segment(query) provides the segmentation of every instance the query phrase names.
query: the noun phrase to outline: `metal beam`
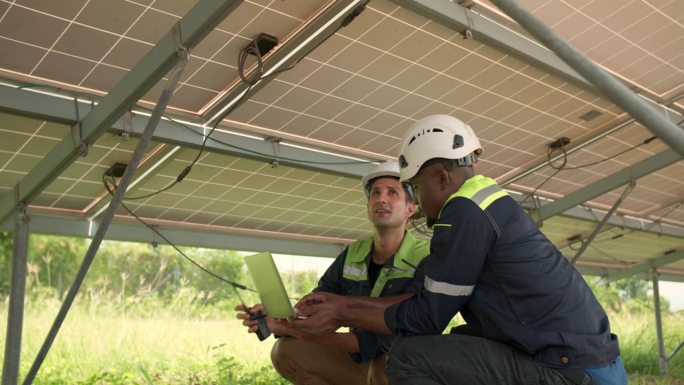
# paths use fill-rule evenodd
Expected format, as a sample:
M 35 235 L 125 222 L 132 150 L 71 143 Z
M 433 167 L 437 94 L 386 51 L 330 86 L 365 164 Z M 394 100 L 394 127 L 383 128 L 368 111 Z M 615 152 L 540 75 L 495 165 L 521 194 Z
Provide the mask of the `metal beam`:
M 278 238 L 273 234 L 267 237 L 255 235 L 242 234 L 238 231 L 233 233 L 222 231 L 174 226 L 155 223 L 156 229 L 179 246 L 195 247 L 259 252 L 264 250 L 268 250 L 274 253 L 335 258 L 347 245 L 343 243 L 317 242 L 309 240 L 282 237 Z M 101 222 L 62 215 L 58 216 L 38 213 L 32 213 L 31 231 L 35 233 L 41 233 L 61 236 L 80 237 L 92 237 Z M 138 223 L 115 221 L 109 227 L 106 238 L 110 240 L 149 243 L 159 240 L 150 229 Z M 12 229 L 12 220 L 4 224 L 3 229 Z
M 11 274 L 11 280 L 8 311 L 7 332 L 5 343 L 5 351 L 2 375 L 2 385 L 16 385 L 18 381 L 18 376 L 20 365 L 25 293 L 27 266 L 27 256 L 29 233 L 29 218 L 25 205 L 20 203 L 15 217 L 13 251 Z
M 229 91 L 218 100 L 203 114 L 202 119 L 207 125 L 213 125 L 217 120 L 222 119 L 233 106 L 256 92 L 273 79 L 271 75 L 286 69 L 295 64 L 326 39 L 340 28 L 350 22 L 363 9 L 358 7 L 364 7 L 368 0 L 346 0 L 331 2 L 330 6 L 287 41 L 271 54 L 264 58 L 262 78 L 252 85 L 238 80 L 229 87 Z
M 71 123 L 75 122 L 76 116 L 73 100 L 44 93 L 39 93 L 14 87 L 0 85 L 0 109 L 22 115 L 53 121 Z M 374 165 L 365 160 L 358 159 L 288 143 L 287 141 L 281 141 L 279 163 L 356 177 L 366 175 Z M 270 162 L 275 159 L 273 144 L 261 138 L 224 130 L 220 125 L 206 143 L 205 150 L 237 156 L 245 156 Z M 179 118 L 184 126 L 165 119 L 161 120 L 154 136 L 154 140 L 196 149 L 201 147 L 204 136 L 203 128 L 200 124 L 187 122 L 187 118 Z M 135 113 L 129 127 L 131 135 L 139 136 L 149 119 L 148 114 Z M 119 118 L 108 131 L 118 134 L 125 132 L 124 118 Z M 80 110 L 90 109 L 89 101 L 79 100 Z M 173 120 L 173 116 L 167 115 Z
M 133 178 L 136 168 L 143 157 L 163 112 L 171 98 L 182 73 L 189 58 L 189 52 L 183 47 L 178 46 L 179 50 L 176 61 L 150 119 L 141 137 L 136 146 L 120 181 L 118 188 L 114 191 L 113 196 L 104 214 L 101 225 L 97 230 L 89 246 L 74 280 L 39 351 L 23 382 L 24 385 L 31 385 L 52 345 L 89 269 L 92 262 L 121 202 L 123 196 Z
M 665 354 L 663 336 L 661 313 L 660 296 L 659 289 L 658 274 L 656 270 L 652 270 L 652 285 L 654 298 L 657 339 L 658 348 L 659 366 L 660 374 L 662 375 L 666 374 L 668 369 L 667 360 Z
M 17 185 L 20 200 L 28 202 L 75 160 L 86 146 L 90 145 L 114 123 L 129 108 L 164 76 L 173 66 L 177 60 L 179 47 L 192 48 L 227 16 L 241 1 L 237 0 L 201 1 L 189 11 L 174 27 L 170 32 L 163 36 L 157 45 L 130 71 L 123 78 L 93 110 L 72 128 L 72 135 L 68 135 L 49 152 Z M 0 199 L 0 221 L 8 217 L 15 209 L 13 196 L 7 194 Z
M 162 145 L 163 147 L 138 167 L 136 171 L 137 175 L 130 184 L 127 190 L 127 194 L 134 190 L 136 186 L 153 175 L 155 170 L 165 163 L 169 159 L 175 155 L 181 147 L 175 146 Z M 90 221 L 101 215 L 105 210 L 112 198 L 111 194 L 106 194 L 106 195 L 94 203 L 87 211 L 85 215 Z M 129 193 L 127 196 L 131 196 Z
M 248 251 L 257 251 L 269 250 L 274 253 L 334 258 L 346 247 L 344 243 L 316 242 L 308 240 L 281 238 L 242 234 L 238 232 L 226 232 L 213 230 L 177 227 L 162 224 L 155 227 L 176 244 L 181 246 Z M 62 215 L 58 216 L 33 212 L 31 218 L 31 232 L 62 236 L 81 237 L 92 237 L 100 222 L 91 222 L 84 218 L 71 217 Z M 111 224 L 107 233 L 108 240 L 148 243 L 159 240 L 152 231 L 142 225 L 135 223 L 117 221 Z M 586 263 L 578 260 L 576 267 L 582 274 L 604 276 L 618 273 L 624 270 L 612 265 L 598 266 L 594 263 Z M 681 274 L 662 272 L 659 279 L 676 282 L 684 282 L 684 270 Z M 1 228 L 11 232 L 13 223 L 10 219 Z M 639 275 L 651 269 L 650 264 L 643 271 L 633 273 Z
M 684 156 L 684 130 L 663 117 L 653 106 L 648 104 L 631 90 L 589 59 L 585 55 L 565 41 L 554 31 L 548 27 L 532 14 L 520 6 L 513 0 L 491 0 L 496 6 L 521 25 L 526 30 L 591 83 L 614 103 L 627 112 L 677 152 L 680 156 Z
M 582 275 L 597 276 L 603 276 L 621 271 L 620 268 L 605 266 L 607 267 L 596 266 L 593 264 L 586 265 L 583 261 L 579 261 L 575 267 Z M 678 273 L 663 272 L 658 274 L 661 281 L 678 282 L 684 283 L 684 272 Z M 650 279 L 650 273 L 646 272 L 642 272 L 634 276 L 643 279 Z
M 551 51 L 539 43 L 491 19 L 465 7 L 452 0 L 390 0 L 393 2 L 455 30 L 466 36 L 466 31 L 470 31 L 472 38 L 485 44 L 496 48 L 527 63 L 559 77 L 581 88 L 596 92 L 597 88 L 570 66 Z M 643 96 L 644 101 L 656 108 L 665 110 L 666 107 Z M 668 108 L 670 113 L 675 112 Z
M 0 109 L 27 116 L 56 121 L 71 123 L 76 119 L 72 100 L 66 98 L 9 87 L 0 86 Z M 299 147 L 288 146 L 286 142 L 282 142 L 280 148 L 280 163 L 322 171 L 342 174 L 354 177 L 360 177 L 366 174 L 374 165 L 363 161 L 356 161 L 346 156 Z M 248 136 L 219 129 L 212 134 L 206 145 L 208 151 L 238 156 L 246 156 L 269 162 L 274 159 L 272 144 L 258 137 Z M 160 142 L 198 149 L 201 145 L 202 137 L 202 127 L 196 123 L 188 123 L 185 128 L 168 120 L 161 120 L 153 138 Z M 642 219 L 619 216 L 612 216 L 607 223 L 627 228 L 680 237 L 684 237 L 684 228 L 672 225 L 664 224 L 645 229 L 645 223 Z M 594 221 L 601 220 L 605 216 L 605 212 L 585 207 L 573 206 L 566 209 L 563 213 L 569 217 Z M 138 136 L 150 117 L 142 114 L 134 114 L 131 124 L 131 135 Z M 124 132 L 123 119 L 119 119 L 109 131 L 118 134 Z M 81 109 L 91 108 L 86 101 L 80 101 Z M 509 191 L 513 197 L 519 200 L 522 196 L 513 191 Z M 299 159 L 308 163 L 284 159 L 284 158 Z M 97 206 L 97 209 L 89 214 L 96 212 L 102 206 Z
M 668 149 L 651 157 L 641 161 L 629 167 L 614 173 L 600 180 L 564 196 L 542 207 L 532 216 L 537 217 L 542 221 L 589 200 L 612 190 L 628 182 L 633 179 L 637 179 L 680 160 L 681 156 L 672 149 Z
M 580 248 L 570 262 L 574 265 L 577 261 L 584 253 L 595 238 L 601 231 L 608 221 L 613 215 L 617 209 L 622 203 L 627 196 L 631 193 L 636 185 L 636 180 L 631 180 L 628 185 L 628 186 L 623 192 L 618 199 L 604 217 L 598 224 L 587 239 L 583 240 L 582 244 Z
M 625 229 L 629 229 L 662 235 L 666 235 L 684 238 L 684 227 L 674 225 L 662 222 L 658 222 L 656 226 L 651 220 L 617 214 L 612 216 L 608 219 L 607 223 Z M 567 217 L 595 222 L 603 220 L 606 217 L 607 211 L 584 206 L 575 206 L 564 211 L 562 215 Z M 524 199 L 526 195 L 519 192 L 506 189 L 510 196 L 519 203 Z M 528 200 L 521 205 L 529 211 L 536 209 L 534 202 Z M 542 204 L 547 204 L 554 201 L 551 199 L 539 199 Z M 669 205 L 668 208 L 674 205 Z
M 637 264 L 606 276 L 604 278 L 606 282 L 612 282 L 621 279 L 626 278 L 652 270 L 684 259 L 684 249 L 679 251 L 673 252 L 656 258 L 650 259 L 645 262 Z
M 390 0 L 393 2 L 411 10 L 431 20 L 435 21 L 487 45 L 492 46 L 525 62 L 533 65 L 582 87 L 593 91 L 594 87 L 572 68 L 542 45 L 518 33 L 451 0 Z

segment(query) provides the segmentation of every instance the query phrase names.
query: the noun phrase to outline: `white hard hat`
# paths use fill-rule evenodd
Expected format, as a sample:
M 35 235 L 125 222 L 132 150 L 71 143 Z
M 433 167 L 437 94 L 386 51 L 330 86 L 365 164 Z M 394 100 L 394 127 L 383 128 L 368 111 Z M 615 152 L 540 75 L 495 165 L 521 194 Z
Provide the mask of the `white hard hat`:
M 383 177 L 393 177 L 399 180 L 400 176 L 400 171 L 398 162 L 393 160 L 390 160 L 379 163 L 378 165 L 362 178 L 362 187 L 367 197 L 369 196 L 370 189 L 370 185 L 376 178 Z M 403 184 L 406 190 L 409 194 L 412 200 L 413 198 L 413 192 L 411 188 L 407 184 Z
M 406 181 L 415 176 L 425 162 L 431 159 L 439 158 L 463 160 L 463 165 L 468 165 L 474 163 L 476 159 L 472 154 L 479 155 L 482 151 L 479 139 L 468 125 L 458 119 L 448 115 L 431 115 L 416 122 L 408 131 L 403 138 L 399 155 L 400 173 L 400 181 Z

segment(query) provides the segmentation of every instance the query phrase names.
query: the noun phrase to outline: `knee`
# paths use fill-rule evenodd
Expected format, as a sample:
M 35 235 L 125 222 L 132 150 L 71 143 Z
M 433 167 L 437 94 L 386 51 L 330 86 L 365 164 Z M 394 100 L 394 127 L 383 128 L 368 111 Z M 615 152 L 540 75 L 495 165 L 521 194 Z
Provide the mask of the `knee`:
M 287 359 L 293 355 L 291 353 L 293 341 L 297 341 L 295 339 L 288 337 L 283 337 L 276 340 L 272 348 L 270 356 L 273 365 L 278 372 L 282 373 L 283 369 L 287 366 Z

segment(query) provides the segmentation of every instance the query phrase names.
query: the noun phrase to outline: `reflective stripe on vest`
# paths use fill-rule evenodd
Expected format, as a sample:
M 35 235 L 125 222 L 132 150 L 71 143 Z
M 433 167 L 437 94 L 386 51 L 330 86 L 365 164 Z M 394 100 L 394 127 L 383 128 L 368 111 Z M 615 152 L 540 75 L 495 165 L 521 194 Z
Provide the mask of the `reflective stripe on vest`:
M 448 198 L 445 204 L 457 197 L 462 197 L 470 199 L 480 207 L 484 211 L 495 201 L 503 197 L 508 195 L 493 179 L 479 175 L 475 175 L 465 181 L 458 191 L 457 191 Z M 441 216 L 441 211 L 438 217 Z
M 379 296 L 384 288 L 387 282 L 394 279 L 407 278 L 412 278 L 415 273 L 415 269 L 410 265 L 418 266 L 423 259 L 429 254 L 429 242 L 416 239 L 413 234 L 407 231 L 399 249 L 394 256 L 392 265 L 387 265 L 383 266 L 373 287 L 371 292 L 371 296 Z M 371 252 L 374 238 L 370 237 L 352 243 L 348 247 L 343 269 L 343 278 L 355 281 L 367 281 L 368 279 L 366 259 Z
M 481 175 L 475 175 L 465 181 L 458 191 L 457 191 L 448 198 L 445 204 L 457 197 L 463 197 L 469 199 L 478 205 L 486 215 L 497 235 L 500 236 L 500 231 L 496 223 L 486 210 L 492 203 L 499 199 L 508 195 L 493 179 L 485 177 Z M 426 275 L 424 279 L 424 286 L 428 291 L 452 296 L 467 296 L 473 294 L 474 286 L 455 285 L 445 282 L 435 281 Z M 432 227 L 450 227 L 450 224 L 445 224 L 435 223 Z M 441 217 L 441 210 L 438 217 Z

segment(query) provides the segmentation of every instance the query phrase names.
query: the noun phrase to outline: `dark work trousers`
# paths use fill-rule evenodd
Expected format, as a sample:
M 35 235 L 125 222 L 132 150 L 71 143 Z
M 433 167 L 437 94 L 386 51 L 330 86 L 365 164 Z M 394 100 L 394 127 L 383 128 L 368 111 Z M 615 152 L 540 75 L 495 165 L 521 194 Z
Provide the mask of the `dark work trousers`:
M 395 340 L 390 351 L 388 372 L 391 385 L 433 385 L 438 384 L 491 385 L 507 384 L 526 385 L 575 385 L 555 370 L 535 362 L 522 353 L 507 345 L 483 338 L 457 334 L 427 336 L 401 337 Z

